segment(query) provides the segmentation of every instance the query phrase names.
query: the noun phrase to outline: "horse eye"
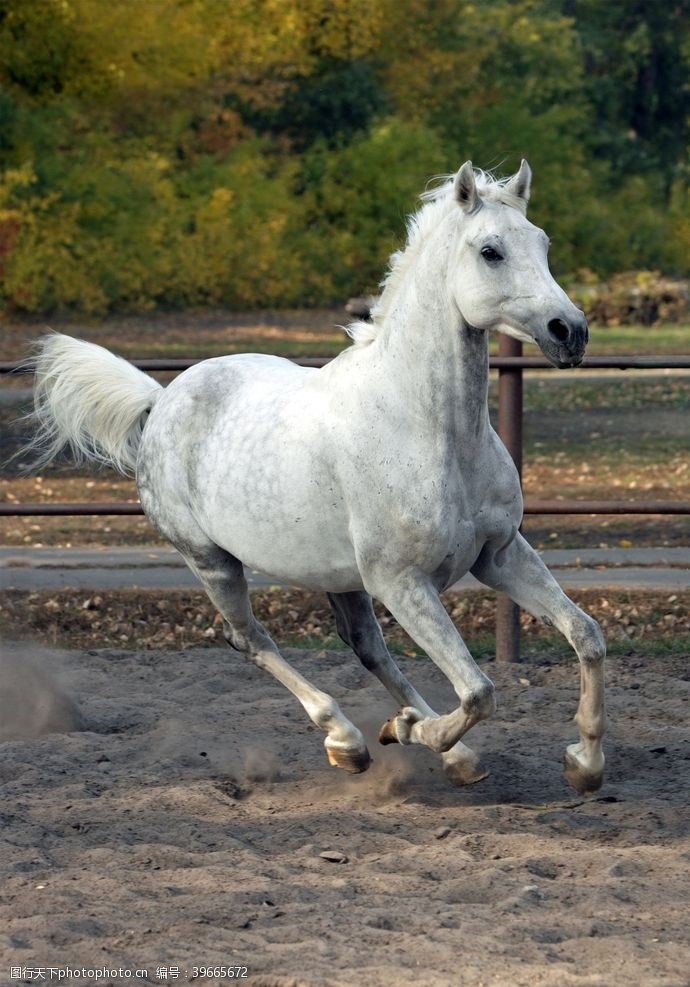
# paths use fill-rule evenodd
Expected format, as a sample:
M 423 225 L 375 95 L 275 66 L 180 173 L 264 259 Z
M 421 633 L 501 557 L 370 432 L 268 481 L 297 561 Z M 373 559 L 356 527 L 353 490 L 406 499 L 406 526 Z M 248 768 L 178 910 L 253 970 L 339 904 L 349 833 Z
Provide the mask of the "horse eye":
M 491 262 L 497 262 L 503 260 L 503 258 L 501 254 L 493 248 L 489 246 L 485 246 L 485 247 L 481 249 L 481 255 L 486 261 Z

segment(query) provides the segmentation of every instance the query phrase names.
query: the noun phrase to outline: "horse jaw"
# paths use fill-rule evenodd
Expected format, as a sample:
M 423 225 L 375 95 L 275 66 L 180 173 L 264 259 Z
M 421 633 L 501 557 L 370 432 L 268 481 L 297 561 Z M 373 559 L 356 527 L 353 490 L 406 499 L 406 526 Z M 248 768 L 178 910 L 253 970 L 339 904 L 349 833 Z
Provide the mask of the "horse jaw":
M 495 327 L 495 331 L 516 339 L 522 342 L 531 343 L 537 343 L 535 337 L 526 330 L 520 327 L 511 325 L 507 323 L 500 323 Z

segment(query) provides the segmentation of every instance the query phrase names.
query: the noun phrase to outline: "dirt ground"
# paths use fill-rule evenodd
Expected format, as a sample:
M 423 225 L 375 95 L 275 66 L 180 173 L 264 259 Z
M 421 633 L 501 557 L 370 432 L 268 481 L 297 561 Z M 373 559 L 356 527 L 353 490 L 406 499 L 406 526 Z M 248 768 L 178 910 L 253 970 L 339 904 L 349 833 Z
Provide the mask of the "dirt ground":
M 328 766 L 319 733 L 284 689 L 231 650 L 150 652 L 105 650 L 50 652 L 23 644 L 5 648 L 0 665 L 0 819 L 0 984 L 10 983 L 9 967 L 72 966 L 147 968 L 152 982 L 186 983 L 195 966 L 246 966 L 253 987 L 414 984 L 519 987 L 523 985 L 681 986 L 690 983 L 688 789 L 690 778 L 689 676 L 686 657 L 612 659 L 609 665 L 608 777 L 598 798 L 583 801 L 566 787 L 559 768 L 564 746 L 573 739 L 578 669 L 572 664 L 483 665 L 498 686 L 499 712 L 470 735 L 492 776 L 469 789 L 454 789 L 445 782 L 436 757 L 422 748 L 381 747 L 374 741 L 378 727 L 395 709 L 381 687 L 345 652 L 290 651 L 287 655 L 299 670 L 333 695 L 369 738 L 374 764 L 367 774 L 349 777 Z M 443 710 L 453 705 L 451 692 L 429 660 L 402 657 L 401 664 L 423 693 Z M 155 975 L 159 967 L 179 968 L 179 978 Z M 68 983 L 120 984 L 126 981 L 69 979 Z M 229 978 L 214 976 L 200 982 L 228 985 Z

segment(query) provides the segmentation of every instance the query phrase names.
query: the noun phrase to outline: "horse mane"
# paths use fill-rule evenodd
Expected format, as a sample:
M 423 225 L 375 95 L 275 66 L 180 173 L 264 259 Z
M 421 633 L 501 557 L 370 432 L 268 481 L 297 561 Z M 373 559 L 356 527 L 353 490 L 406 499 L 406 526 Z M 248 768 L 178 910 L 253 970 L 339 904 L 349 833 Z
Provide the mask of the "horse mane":
M 344 328 L 356 345 L 363 346 L 373 342 L 384 323 L 394 297 L 405 275 L 418 256 L 425 242 L 452 208 L 458 208 L 453 192 L 454 174 L 437 176 L 433 181 L 439 183 L 421 193 L 422 206 L 407 219 L 407 240 L 404 249 L 396 251 L 390 256 L 386 275 L 380 283 L 382 291 L 372 309 L 369 322 L 355 321 Z M 475 177 L 477 189 L 482 198 L 518 209 L 524 214 L 526 207 L 524 200 L 510 192 L 507 186 L 510 179 L 498 179 L 488 172 L 475 168 Z

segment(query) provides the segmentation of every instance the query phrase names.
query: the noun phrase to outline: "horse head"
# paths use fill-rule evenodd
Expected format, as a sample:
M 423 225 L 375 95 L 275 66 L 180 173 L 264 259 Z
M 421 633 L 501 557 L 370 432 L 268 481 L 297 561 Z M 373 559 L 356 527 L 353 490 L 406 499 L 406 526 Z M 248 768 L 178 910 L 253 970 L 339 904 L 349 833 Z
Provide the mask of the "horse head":
M 502 332 L 524 341 L 536 342 L 551 364 L 562 368 L 576 366 L 582 362 L 588 337 L 588 328 L 584 313 L 576 307 L 552 276 L 548 264 L 549 237 L 526 218 L 531 182 L 531 169 L 524 159 L 517 173 L 504 181 L 487 181 L 482 174 L 476 175 L 470 161 L 465 162 L 454 177 L 453 192 L 461 218 L 458 228 L 457 246 L 452 259 L 450 288 L 464 321 L 477 329 Z

